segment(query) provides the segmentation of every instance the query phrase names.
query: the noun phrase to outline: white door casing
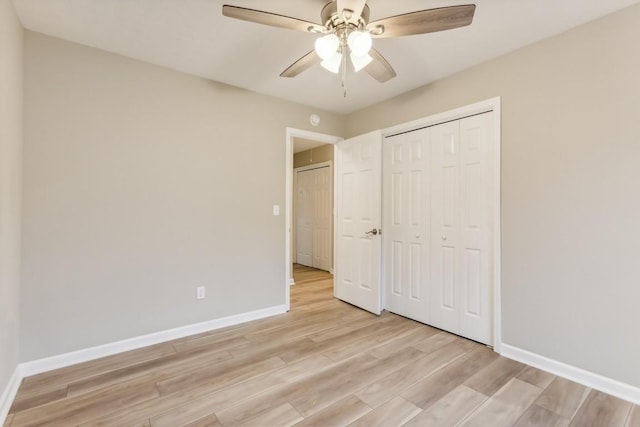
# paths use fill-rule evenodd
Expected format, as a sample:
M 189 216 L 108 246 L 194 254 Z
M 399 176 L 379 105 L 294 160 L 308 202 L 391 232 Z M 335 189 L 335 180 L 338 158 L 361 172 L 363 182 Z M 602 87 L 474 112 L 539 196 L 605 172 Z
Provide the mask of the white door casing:
M 381 163 L 382 159 L 381 144 L 382 137 L 380 130 L 337 143 L 336 155 L 336 197 L 337 203 L 336 219 L 336 260 L 334 293 L 337 298 L 376 314 L 380 314 L 382 309 L 380 286 L 381 237 L 378 231 L 381 227 Z

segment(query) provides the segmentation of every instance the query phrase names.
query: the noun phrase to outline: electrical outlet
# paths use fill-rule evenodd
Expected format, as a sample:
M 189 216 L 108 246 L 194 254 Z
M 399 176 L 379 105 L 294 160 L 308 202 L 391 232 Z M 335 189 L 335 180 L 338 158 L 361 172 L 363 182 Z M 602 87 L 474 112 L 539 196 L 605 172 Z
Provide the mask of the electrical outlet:
M 200 286 L 196 288 L 196 297 L 198 300 L 205 299 L 205 288 L 204 286 Z

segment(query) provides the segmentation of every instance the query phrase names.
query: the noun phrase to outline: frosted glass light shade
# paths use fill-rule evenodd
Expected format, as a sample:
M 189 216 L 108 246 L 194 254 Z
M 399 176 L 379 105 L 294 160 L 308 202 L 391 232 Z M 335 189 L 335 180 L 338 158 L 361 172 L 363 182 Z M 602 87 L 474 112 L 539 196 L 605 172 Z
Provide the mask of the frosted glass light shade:
M 371 36 L 368 32 L 364 31 L 353 31 L 348 35 L 347 43 L 351 51 L 357 56 L 362 56 L 367 55 L 372 46 L 372 40 Z
M 362 69 L 368 65 L 373 59 L 368 53 L 365 54 L 360 56 L 354 55 L 356 54 L 352 52 L 350 56 L 351 60 L 352 63 L 356 72 L 360 71 Z
M 321 62 L 322 67 L 335 74 L 339 72 L 342 61 L 342 54 L 338 52 L 334 52 L 334 55 L 326 59 Z
M 340 45 L 339 39 L 336 35 L 332 33 L 316 39 L 315 44 L 315 49 L 318 56 L 324 60 L 330 59 L 337 51 Z

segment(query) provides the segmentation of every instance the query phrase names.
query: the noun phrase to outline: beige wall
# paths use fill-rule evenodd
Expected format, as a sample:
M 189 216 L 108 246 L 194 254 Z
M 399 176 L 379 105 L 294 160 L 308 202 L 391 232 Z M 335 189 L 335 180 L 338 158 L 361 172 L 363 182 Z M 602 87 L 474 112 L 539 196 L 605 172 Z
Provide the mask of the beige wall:
M 25 58 L 25 92 L 24 245 L 22 319 L 21 330 L 24 344 L 20 359 L 27 361 L 118 340 L 285 303 L 284 216 L 272 216 L 272 205 L 285 203 L 285 130 L 286 126 L 340 135 L 344 133 L 343 117 L 322 111 L 323 125 L 311 130 L 307 119 L 315 110 L 27 31 Z M 207 298 L 199 302 L 195 298 L 195 286 L 206 286 Z
M 591 371 L 640 387 L 640 341 L 636 339 L 640 316 L 640 263 L 638 258 L 640 243 L 640 199 L 638 195 L 640 148 L 640 58 L 638 47 L 640 36 L 640 5 L 628 9 L 380 104 L 347 116 L 347 136 L 353 136 L 378 128 L 397 124 L 496 96 L 502 96 L 502 305 L 504 342 Z
M 325 144 L 305 151 L 294 154 L 294 168 L 306 166 L 329 161 L 333 161 L 334 148 L 334 144 Z
M 23 86 L 22 82 L 23 68 L 23 30 L 14 11 L 12 3 L 8 0 L 0 0 L 0 397 L 4 391 L 18 363 L 19 355 L 19 284 L 20 262 L 20 232 L 21 176 L 22 118 Z

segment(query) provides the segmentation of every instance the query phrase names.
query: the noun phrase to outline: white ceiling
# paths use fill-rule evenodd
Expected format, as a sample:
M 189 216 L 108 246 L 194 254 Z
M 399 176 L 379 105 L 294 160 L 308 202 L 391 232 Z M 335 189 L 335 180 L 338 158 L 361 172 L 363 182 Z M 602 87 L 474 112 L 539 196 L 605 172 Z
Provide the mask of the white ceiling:
M 399 76 L 381 85 L 364 72 L 348 74 L 348 97 L 343 97 L 338 77 L 317 66 L 292 79 L 280 78 L 279 74 L 290 64 L 312 49 L 316 35 L 265 26 L 223 17 L 221 13 L 223 3 L 264 10 L 319 23 L 319 12 L 326 0 L 13 0 L 24 27 L 31 30 L 265 94 L 340 113 L 349 113 L 402 93 L 636 3 L 640 0 L 474 0 L 477 7 L 473 24 L 469 27 L 438 33 L 391 39 L 374 39 L 374 46 L 387 58 Z M 473 0 L 368 0 L 372 20 L 423 9 L 469 3 Z
M 326 144 L 327 143 L 301 138 L 293 138 L 293 142 L 294 154 L 309 150 Z

